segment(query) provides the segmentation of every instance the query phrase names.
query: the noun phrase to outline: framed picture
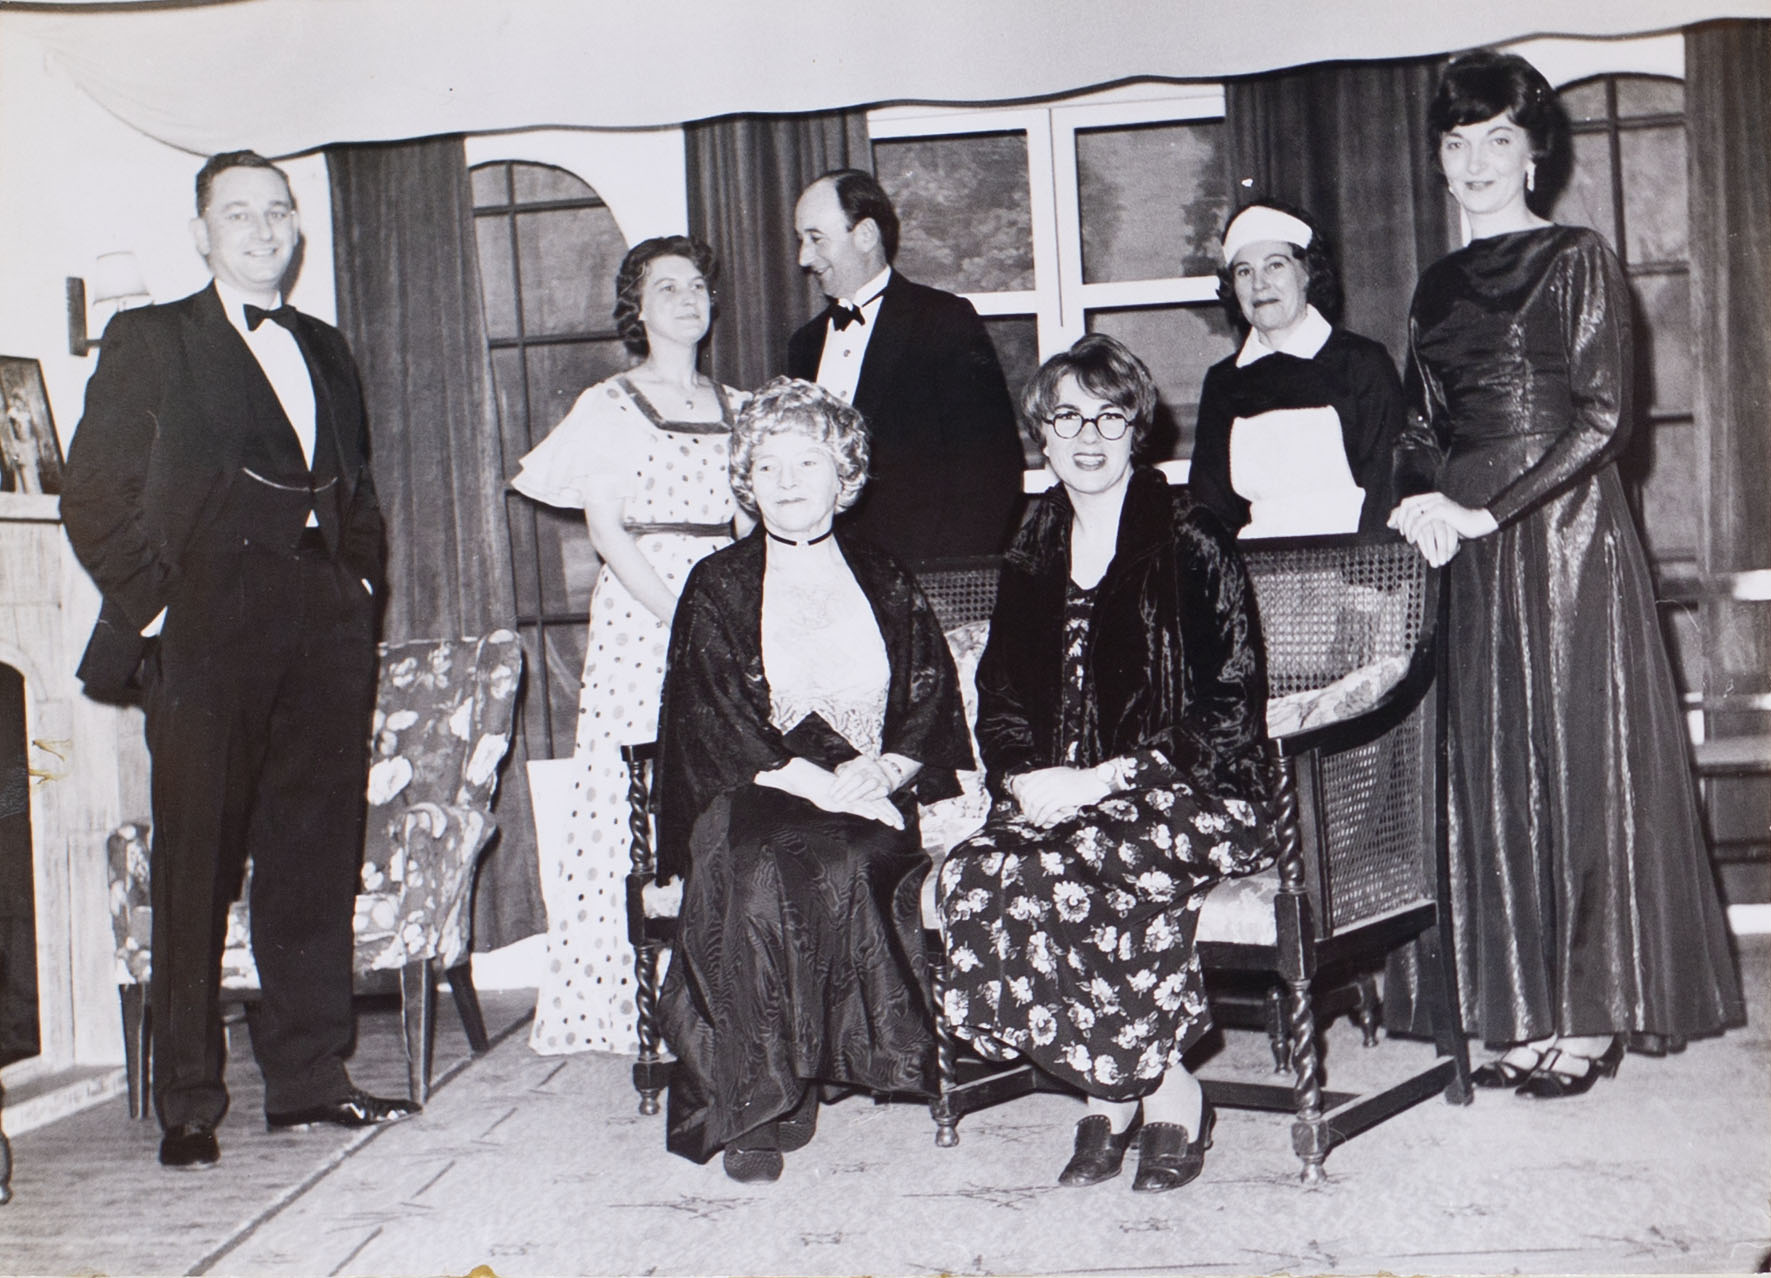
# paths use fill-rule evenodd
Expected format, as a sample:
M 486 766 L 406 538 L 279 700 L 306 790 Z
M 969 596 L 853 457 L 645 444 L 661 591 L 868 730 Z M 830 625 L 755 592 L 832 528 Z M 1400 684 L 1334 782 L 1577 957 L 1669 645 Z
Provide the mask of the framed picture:
M 0 492 L 34 495 L 59 495 L 62 471 L 62 453 L 53 423 L 40 363 L 37 359 L 0 356 Z

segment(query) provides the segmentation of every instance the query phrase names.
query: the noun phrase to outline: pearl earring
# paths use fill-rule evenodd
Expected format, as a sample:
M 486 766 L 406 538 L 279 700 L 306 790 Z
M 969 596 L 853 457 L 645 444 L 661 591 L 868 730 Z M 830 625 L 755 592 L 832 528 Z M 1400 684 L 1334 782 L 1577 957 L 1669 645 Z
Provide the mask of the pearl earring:
M 1526 189 L 1529 191 L 1535 191 L 1535 162 L 1527 164 L 1526 175 Z

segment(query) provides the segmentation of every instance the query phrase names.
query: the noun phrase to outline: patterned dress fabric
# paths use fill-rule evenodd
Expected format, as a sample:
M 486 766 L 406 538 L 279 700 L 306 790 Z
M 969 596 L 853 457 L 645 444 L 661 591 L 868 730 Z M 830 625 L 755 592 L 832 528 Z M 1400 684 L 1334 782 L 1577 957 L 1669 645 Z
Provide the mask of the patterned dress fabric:
M 1209 1025 L 1194 941 L 1204 894 L 1217 882 L 1261 869 L 1272 861 L 1263 752 L 1266 683 L 1252 592 L 1231 538 L 1220 522 L 1152 471 L 1139 469 L 1126 496 L 1114 560 L 1093 591 L 1078 591 L 1068 580 L 1071 509 L 1062 489 L 1047 496 L 1010 549 L 979 675 L 978 741 L 997 801 L 984 830 L 955 848 L 941 867 L 939 891 L 950 977 L 942 1015 L 986 1056 L 1024 1055 L 1044 1072 L 1094 1095 L 1122 1100 L 1146 1094 Z M 1122 762 L 1120 790 L 1045 830 L 1024 819 L 1007 791 L 1009 777 L 1056 764 L 1091 768 L 1109 759 Z
M 633 952 L 626 939 L 625 880 L 629 865 L 627 775 L 619 747 L 654 739 L 670 627 L 640 604 L 605 565 L 594 586 L 574 756 L 578 768 L 560 824 L 567 830 L 563 846 L 541 848 L 541 883 L 548 914 L 547 953 L 529 1045 L 540 1054 L 592 1050 L 628 1053 L 638 1050 L 634 1027 Z M 689 423 L 666 420 L 624 376 L 586 389 L 561 424 L 525 458 L 512 487 L 550 505 L 581 509 L 590 496 L 617 496 L 642 552 L 664 582 L 679 591 L 690 569 L 706 555 L 729 543 L 735 507 L 727 472 L 729 435 L 740 393 L 716 385 L 722 411 L 720 422 Z M 696 531 L 661 530 L 664 525 L 696 526 Z
M 1630 296 L 1620 266 L 1599 235 L 1581 228 L 1551 226 L 1478 240 L 1434 264 L 1421 278 L 1411 311 L 1408 385 L 1415 415 L 1398 456 L 1402 492 L 1436 488 L 1465 505 L 1488 508 L 1501 526 L 1496 533 L 1464 543 L 1446 570 L 1450 599 L 1449 794 L 1456 950 L 1465 1024 L 1491 1043 L 1633 1031 L 1690 1037 L 1741 1022 L 1742 1002 L 1688 769 L 1683 721 L 1657 619 L 1653 585 L 1615 464 L 1632 422 Z

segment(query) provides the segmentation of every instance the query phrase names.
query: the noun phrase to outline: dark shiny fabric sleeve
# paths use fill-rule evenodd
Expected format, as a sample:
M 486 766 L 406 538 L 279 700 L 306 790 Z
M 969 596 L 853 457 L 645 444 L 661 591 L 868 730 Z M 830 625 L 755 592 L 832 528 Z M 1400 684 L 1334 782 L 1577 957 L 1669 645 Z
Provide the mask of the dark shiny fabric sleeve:
M 1186 706 L 1181 721 L 1175 725 L 1165 751 L 1178 770 L 1203 783 L 1233 783 L 1244 798 L 1263 794 L 1262 748 L 1265 738 L 1267 687 L 1263 648 L 1252 585 L 1234 541 L 1213 516 L 1195 511 L 1183 517 L 1176 529 L 1178 586 L 1183 612 L 1183 686 L 1174 703 Z
M 1403 398 L 1405 417 L 1394 451 L 1394 498 L 1397 503 L 1403 498 L 1433 490 L 1444 458 L 1445 442 L 1441 434 L 1445 423 L 1445 406 L 1441 387 L 1419 356 L 1417 340 L 1418 322 L 1411 315 L 1409 351 L 1404 377 Z
M 741 619 L 733 615 L 731 592 L 722 588 L 705 560 L 688 577 L 673 620 L 666 675 L 661 696 L 657 796 L 657 882 L 663 883 L 688 871 L 690 835 L 696 820 L 714 798 L 753 780 L 757 773 L 784 765 L 793 753 L 768 717 L 768 693 L 762 679 L 760 657 L 742 637 Z
M 1557 261 L 1554 286 L 1561 314 L 1567 360 L 1572 416 L 1556 440 L 1533 465 L 1506 486 L 1489 505 L 1490 512 L 1503 527 L 1568 488 L 1614 457 L 1626 440 L 1630 422 L 1631 333 L 1629 292 L 1618 260 L 1596 234 L 1587 233 L 1575 240 Z
M 1062 532 L 1070 517 L 1069 506 L 1053 494 L 1039 500 L 1005 558 L 989 629 L 989 636 L 976 673 L 977 713 L 975 733 L 988 788 L 999 797 L 1006 795 L 1007 777 L 1057 763 L 1053 733 L 1060 694 L 1063 633 L 1063 583 L 1067 570 L 1067 539 Z M 1031 685 L 1042 674 L 1044 686 Z

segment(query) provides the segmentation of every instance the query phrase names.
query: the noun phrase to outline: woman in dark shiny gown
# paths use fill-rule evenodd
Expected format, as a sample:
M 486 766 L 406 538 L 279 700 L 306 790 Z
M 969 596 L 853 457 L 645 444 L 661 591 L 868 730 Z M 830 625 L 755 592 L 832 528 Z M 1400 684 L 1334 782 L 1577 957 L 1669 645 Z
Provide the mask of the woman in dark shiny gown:
M 1398 451 L 1399 503 L 1390 521 L 1435 565 L 1450 564 L 1449 790 L 1458 964 L 1465 1024 L 1504 1053 L 1477 1070 L 1475 1082 L 1540 1100 L 1578 1094 L 1615 1072 L 1631 1033 L 1677 1039 L 1717 1032 L 1743 1018 L 1741 997 L 1687 767 L 1683 723 L 1655 610 L 1652 582 L 1615 463 L 1631 424 L 1630 296 L 1617 258 L 1594 231 L 1546 222 L 1526 202 L 1551 139 L 1552 91 L 1541 75 L 1518 56 L 1479 52 L 1450 65 L 1429 115 L 1445 177 L 1466 216 L 1472 242 L 1428 268 L 1417 288 L 1410 320 L 1410 426 Z

